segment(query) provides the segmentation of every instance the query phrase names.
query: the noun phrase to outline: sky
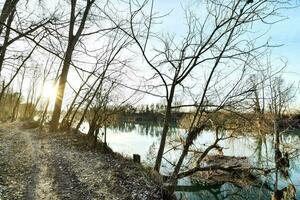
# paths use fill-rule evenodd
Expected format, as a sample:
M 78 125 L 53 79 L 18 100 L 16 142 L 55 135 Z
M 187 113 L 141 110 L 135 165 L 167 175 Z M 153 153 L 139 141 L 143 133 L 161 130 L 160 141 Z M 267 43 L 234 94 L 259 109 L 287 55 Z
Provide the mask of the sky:
M 285 57 L 288 61 L 288 65 L 286 71 L 286 76 L 292 79 L 299 80 L 300 78 L 300 7 L 294 9 L 286 11 L 285 14 L 288 18 L 287 20 L 278 23 L 272 26 L 270 30 L 270 34 L 272 41 L 273 41 L 279 44 L 283 44 L 283 46 L 273 50 L 274 55 L 280 57 Z
M 288 62 L 285 71 L 284 76 L 289 82 L 293 82 L 299 86 L 300 76 L 300 7 L 294 9 L 286 11 L 284 14 L 289 18 L 272 26 L 270 30 L 270 36 L 273 41 L 278 44 L 282 44 L 284 46 L 273 49 L 273 55 L 276 57 L 282 57 L 286 58 Z M 300 91 L 298 90 L 296 99 L 294 101 L 294 105 L 300 109 Z
M 275 24 L 266 26 L 267 25 L 258 25 L 257 30 L 264 29 L 261 31 L 268 31 L 264 38 L 268 39 L 269 37 L 271 43 L 277 45 L 281 45 L 280 47 L 276 47 L 272 49 L 272 62 L 276 65 L 280 59 L 287 60 L 287 65 L 284 71 L 283 76 L 287 82 L 294 83 L 294 85 L 299 87 L 300 83 L 300 7 L 294 7 L 296 8 L 280 11 L 281 15 L 286 18 L 286 19 Z M 156 0 L 154 6 L 155 10 L 163 14 L 168 13 L 170 14 L 163 18 L 163 23 L 159 26 L 160 31 L 173 33 L 179 35 L 184 33 L 183 27 L 185 22 L 183 8 L 191 7 L 195 9 L 199 6 L 199 12 L 201 12 L 201 0 Z M 292 106 L 300 109 L 300 90 L 298 90 Z
M 287 18 L 287 19 L 276 24 L 269 26 L 261 26 L 256 27 L 257 32 L 263 29 L 263 33 L 267 28 L 268 32 L 266 35 L 266 38 L 270 38 L 272 44 L 279 44 L 283 46 L 279 47 L 272 50 L 272 57 L 274 63 L 278 62 L 279 58 L 284 58 L 288 60 L 288 64 L 285 70 L 284 77 L 288 82 L 293 82 L 298 86 L 300 79 L 300 66 L 298 66 L 300 62 L 300 7 L 292 9 L 286 10 L 280 13 Z M 154 0 L 154 10 L 163 15 L 164 14 L 170 13 L 161 19 L 162 23 L 155 26 L 155 31 L 159 32 L 170 33 L 174 33 L 178 37 L 184 34 L 185 28 L 184 9 L 190 7 L 199 14 L 203 13 L 202 4 L 202 0 Z M 148 96 L 140 103 L 151 103 L 154 101 L 153 97 Z M 299 94 L 292 105 L 300 108 L 300 95 Z M 150 67 L 145 67 L 141 70 L 148 73 Z M 69 74 L 69 80 L 75 74 L 77 74 L 73 72 Z M 49 1 L 52 5 L 56 5 L 53 1 Z M 156 99 L 155 102 L 162 101 Z M 77 85 L 79 85 L 79 80 Z

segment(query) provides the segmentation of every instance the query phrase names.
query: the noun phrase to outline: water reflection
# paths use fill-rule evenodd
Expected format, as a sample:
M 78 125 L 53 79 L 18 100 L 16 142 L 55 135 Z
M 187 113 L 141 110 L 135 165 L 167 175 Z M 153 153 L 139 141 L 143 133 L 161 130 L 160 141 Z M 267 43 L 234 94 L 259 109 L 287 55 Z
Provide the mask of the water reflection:
M 119 132 L 126 132 L 128 133 L 133 132 L 137 132 L 141 135 L 145 135 L 147 136 L 149 135 L 153 137 L 159 137 L 161 133 L 162 129 L 162 128 L 161 124 L 155 123 L 149 123 L 151 122 L 143 123 L 138 123 L 140 124 L 134 123 L 127 123 L 123 122 L 125 123 L 121 123 L 113 125 L 110 128 L 111 130 Z M 171 124 L 169 131 L 169 135 L 173 135 L 178 133 L 178 129 L 176 125 L 177 124 Z
M 139 124 L 129 123 L 122 123 L 108 128 L 107 140 L 109 145 L 116 151 L 130 156 L 134 153 L 140 154 L 144 163 L 146 160 L 153 162 L 154 155 L 151 161 L 149 153 L 157 153 L 155 148 L 159 142 L 162 128 L 159 124 L 143 123 Z M 229 183 L 213 185 L 208 186 L 196 180 L 187 178 L 179 181 L 177 189 L 177 196 L 182 199 L 258 199 L 271 199 L 271 195 L 274 189 L 275 174 L 271 174 L 263 179 L 262 184 L 267 183 L 269 188 L 261 186 L 261 187 L 248 186 L 242 188 Z M 257 167 L 275 168 L 274 155 L 274 137 L 271 135 L 265 135 L 255 136 L 248 134 L 242 136 L 223 141 L 219 144 L 224 148 L 224 155 L 229 156 L 245 156 L 249 158 L 251 163 Z M 289 172 L 290 176 L 287 180 L 280 176 L 278 188 L 284 188 L 290 183 L 295 184 L 297 191 L 297 199 L 300 199 L 300 160 L 298 152 L 300 131 L 296 132 L 283 134 L 281 137 L 283 148 L 288 150 L 291 156 L 290 161 L 291 166 Z M 213 141 L 213 132 L 206 131 L 198 137 L 194 144 L 200 145 L 207 144 Z M 169 133 L 169 139 L 175 139 L 178 135 L 182 135 L 185 131 L 173 125 Z M 176 152 L 164 155 L 170 161 L 176 161 L 177 156 Z M 165 161 L 163 164 L 163 171 L 167 172 L 170 169 L 171 165 Z
M 271 199 L 271 193 L 268 189 L 251 186 L 243 187 L 238 187 L 234 185 L 229 183 L 210 185 L 206 185 L 197 181 L 191 181 L 191 184 L 188 186 L 182 185 L 177 187 L 177 199 L 202 200 L 225 200 L 223 199 L 230 200 L 237 200 L 244 199 L 242 200 L 264 199 Z

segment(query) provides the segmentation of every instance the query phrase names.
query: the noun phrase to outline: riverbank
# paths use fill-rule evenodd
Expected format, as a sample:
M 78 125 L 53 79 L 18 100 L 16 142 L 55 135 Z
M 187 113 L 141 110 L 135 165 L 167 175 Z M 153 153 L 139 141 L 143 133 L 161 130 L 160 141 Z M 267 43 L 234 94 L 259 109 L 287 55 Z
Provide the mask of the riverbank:
M 162 199 L 161 190 L 160 185 L 151 180 L 148 173 L 142 166 L 120 156 L 112 152 L 107 153 L 103 153 L 98 150 L 92 150 L 84 139 L 85 135 L 58 132 L 56 133 L 48 133 L 37 128 L 33 129 L 25 129 L 24 123 L 7 123 L 0 126 L 0 199 L 54 199 L 143 199 Z

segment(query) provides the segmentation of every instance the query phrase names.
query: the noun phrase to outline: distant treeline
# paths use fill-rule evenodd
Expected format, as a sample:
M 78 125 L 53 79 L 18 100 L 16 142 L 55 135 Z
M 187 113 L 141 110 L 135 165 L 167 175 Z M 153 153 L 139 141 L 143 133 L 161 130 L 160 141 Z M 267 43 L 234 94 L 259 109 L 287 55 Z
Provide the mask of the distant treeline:
M 260 113 L 256 113 L 255 111 L 251 112 L 235 112 L 223 111 L 219 111 L 214 113 L 205 113 L 203 119 L 208 118 L 214 123 L 208 123 L 207 128 L 219 127 L 223 129 L 229 130 L 241 133 L 246 132 L 269 133 L 273 133 L 274 123 L 274 119 L 272 113 L 266 112 L 262 114 Z M 300 129 L 300 113 L 293 113 L 295 114 L 283 115 L 279 118 L 275 119 L 277 128 L 281 130 L 286 129 Z M 191 120 L 194 114 L 190 113 L 183 116 L 179 123 L 182 128 L 186 128 L 190 126 Z
M 125 106 L 119 114 L 119 122 L 134 122 L 138 123 L 145 122 L 152 122 L 156 124 L 162 124 L 164 120 L 164 113 L 165 105 L 163 104 L 152 104 L 148 105 L 144 104 L 136 107 L 130 106 Z M 170 123 L 179 123 L 182 118 L 187 114 L 189 114 L 187 112 L 183 112 L 178 109 L 174 109 L 171 115 Z
M 207 118 L 213 119 L 215 126 L 219 126 L 228 130 L 235 130 L 239 132 L 246 132 L 255 130 L 259 129 L 263 132 L 267 132 L 271 131 L 273 127 L 272 114 L 267 112 L 263 114 L 259 113 L 259 114 L 254 111 L 252 112 L 233 112 L 220 110 L 220 111 L 213 113 L 206 113 Z M 129 122 L 132 123 L 145 123 L 162 124 L 164 119 L 164 114 L 163 112 L 164 108 L 164 104 L 152 104 L 148 105 L 141 105 L 137 107 L 129 106 L 123 107 L 118 115 L 117 123 Z M 188 112 L 177 109 L 171 113 L 171 118 L 170 122 L 182 128 L 188 128 L 192 120 L 193 115 L 193 111 Z M 277 124 L 278 128 L 282 129 L 291 128 L 300 128 L 300 115 L 297 111 L 296 113 L 286 114 L 277 119 Z M 212 128 L 213 124 L 209 124 L 206 128 Z

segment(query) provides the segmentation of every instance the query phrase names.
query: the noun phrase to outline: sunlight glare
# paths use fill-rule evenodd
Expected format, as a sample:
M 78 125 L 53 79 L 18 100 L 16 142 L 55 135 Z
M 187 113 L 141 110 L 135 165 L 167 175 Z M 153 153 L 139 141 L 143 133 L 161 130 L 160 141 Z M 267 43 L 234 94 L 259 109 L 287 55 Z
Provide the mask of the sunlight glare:
M 49 97 L 50 103 L 51 103 L 55 101 L 57 89 L 53 84 L 49 83 L 48 83 L 44 85 L 42 95 L 44 99 L 48 99 Z

